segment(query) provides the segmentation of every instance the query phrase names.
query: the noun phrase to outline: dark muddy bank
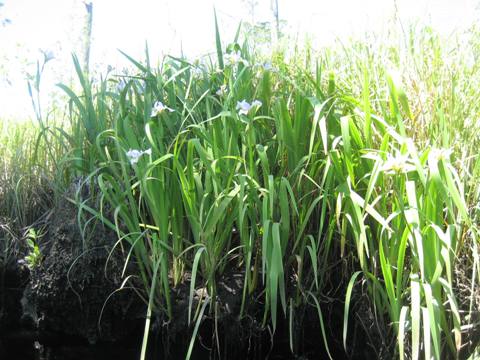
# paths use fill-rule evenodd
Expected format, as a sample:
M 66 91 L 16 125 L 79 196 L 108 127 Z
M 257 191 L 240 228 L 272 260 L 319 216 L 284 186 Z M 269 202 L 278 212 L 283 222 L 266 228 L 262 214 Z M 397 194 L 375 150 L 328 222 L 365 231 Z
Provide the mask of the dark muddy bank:
M 15 258 L 6 263 L 0 263 L 0 359 L 92 360 L 97 359 L 138 359 L 143 334 L 146 306 L 131 287 L 118 291 L 123 281 L 122 274 L 125 258 L 119 246 L 112 254 L 111 250 L 117 239 L 116 235 L 99 224 L 91 222 L 84 233 L 96 235 L 85 238 L 79 230 L 76 206 L 63 199 L 49 215 L 45 234 L 39 243 L 42 256 L 41 262 L 31 270 L 19 262 L 25 255 L 26 249 L 19 249 Z M 262 326 L 263 316 L 262 295 L 257 293 L 247 310 L 247 316 L 238 319 L 244 278 L 241 273 L 231 272 L 218 281 L 217 318 L 210 314 L 205 314 L 194 348 L 192 359 L 220 358 L 225 359 L 320 359 L 329 358 L 322 340 L 317 308 L 308 306 L 296 311 L 292 321 L 280 314 L 275 335 Z M 153 319 L 147 358 L 184 359 L 189 345 L 194 325 L 188 323 L 188 278 L 185 283 L 173 290 L 173 320 L 157 317 Z M 321 303 L 331 354 L 334 359 L 370 359 L 379 357 L 378 349 L 386 345 L 367 337 L 361 326 L 349 326 L 349 355 L 344 352 L 342 343 L 343 305 L 340 301 L 328 300 Z M 343 291 L 333 275 L 331 281 L 339 292 Z M 351 313 L 351 324 L 355 323 L 355 307 Z M 133 267 L 127 269 L 127 274 L 136 274 Z M 339 300 L 343 296 L 331 296 Z M 358 305 L 357 310 L 366 311 Z

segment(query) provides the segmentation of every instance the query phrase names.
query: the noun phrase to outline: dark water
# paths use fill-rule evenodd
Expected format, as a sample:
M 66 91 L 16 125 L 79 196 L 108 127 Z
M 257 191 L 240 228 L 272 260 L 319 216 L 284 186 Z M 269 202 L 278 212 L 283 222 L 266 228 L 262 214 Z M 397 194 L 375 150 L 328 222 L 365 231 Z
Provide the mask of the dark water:
M 0 360 L 111 360 L 138 360 L 140 355 L 140 346 L 126 346 L 123 344 L 94 345 L 96 346 L 65 344 L 67 345 L 50 345 L 42 344 L 37 341 L 32 342 L 4 341 L 2 346 L 0 342 Z M 271 353 L 267 355 L 268 351 L 259 353 L 255 356 L 247 355 L 247 352 L 230 353 L 223 358 L 231 360 L 242 359 L 264 359 L 267 357 L 272 360 L 283 359 L 294 359 L 288 349 Z M 148 360 L 159 359 L 185 359 L 185 357 L 188 346 L 170 348 L 167 355 L 153 343 L 150 350 L 146 357 Z M 211 352 L 197 343 L 192 354 L 191 360 L 218 359 L 218 356 L 211 357 L 214 352 Z
M 110 359 L 127 360 L 139 359 L 139 348 L 123 347 L 120 345 L 104 345 L 88 346 L 84 345 L 70 346 L 50 346 L 41 344 L 37 341 L 32 343 L 19 343 L 4 345 L 3 353 L 0 349 L 0 359 L 3 360 L 63 360 L 106 360 Z
M 130 339 L 117 343 L 113 343 L 90 345 L 73 340 L 70 338 L 49 338 L 48 341 L 43 343 L 38 340 L 30 338 L 20 337 L 16 333 L 13 335 L 0 335 L 0 360 L 111 360 L 138 360 L 140 356 L 141 346 L 141 342 L 137 339 Z M 164 346 L 161 341 L 156 341 L 150 338 L 148 349 L 146 356 L 146 360 L 169 359 L 184 359 L 188 348 L 188 339 L 175 339 L 180 343 L 173 343 L 173 346 Z M 210 350 L 202 346 L 197 342 L 191 357 L 192 360 L 201 360 L 211 358 Z M 231 356 L 234 354 L 229 354 L 228 359 L 245 359 L 249 356 Z
M 289 338 L 289 329 L 286 321 L 280 321 L 273 337 L 265 331 L 260 334 L 248 333 L 248 338 L 240 334 L 236 337 L 220 332 L 220 345 L 218 349 L 221 355 L 216 351 L 215 342 L 212 337 L 212 325 L 211 321 L 206 321 L 200 329 L 194 347 L 191 360 L 213 359 L 244 360 L 248 359 L 261 360 L 268 358 L 272 360 L 283 359 L 329 359 L 323 344 L 318 323 L 313 316 L 308 316 L 306 321 L 302 322 L 302 326 L 297 332 L 298 347 L 297 354 L 303 355 L 294 357 L 290 349 Z M 25 330 L 16 331 L 11 329 L 0 334 L 0 360 L 114 360 L 139 360 L 143 332 L 135 331 L 121 342 L 98 344 L 90 347 L 84 340 L 74 337 L 68 337 L 51 333 L 34 332 Z M 189 345 L 191 334 L 186 330 L 182 335 L 163 338 L 161 333 L 152 333 L 149 339 L 147 360 L 165 359 L 184 359 Z M 351 343 L 362 344 L 354 349 L 354 359 L 372 359 L 365 342 L 360 338 Z M 332 340 L 329 345 L 333 359 L 344 359 L 346 355 L 341 344 Z M 341 331 L 341 325 L 329 332 L 331 339 L 341 339 L 340 334 L 333 334 L 334 330 Z

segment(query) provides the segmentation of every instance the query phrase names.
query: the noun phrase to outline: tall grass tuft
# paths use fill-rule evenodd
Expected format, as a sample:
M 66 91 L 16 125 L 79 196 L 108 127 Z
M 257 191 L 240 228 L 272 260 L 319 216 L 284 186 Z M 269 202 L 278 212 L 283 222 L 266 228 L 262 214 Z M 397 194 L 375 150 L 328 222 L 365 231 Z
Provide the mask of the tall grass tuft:
M 223 46 L 216 21 L 217 60 L 207 57 L 197 62 L 166 56 L 159 67 L 152 67 L 147 50 L 143 62 L 124 54 L 134 66 L 129 76 L 102 78 L 95 86 L 73 58 L 81 87 L 78 92 L 60 84 L 69 98 L 69 130 L 44 126 L 42 135 L 67 152 L 54 170 L 85 176 L 85 182 L 96 183 L 101 206 L 95 210 L 78 199 L 79 212 L 100 219 L 115 231 L 137 266 L 148 310 L 142 358 L 146 348 L 152 312 L 172 318 L 172 289 L 190 278 L 188 320 L 195 329 L 186 357 L 190 357 L 204 313 L 215 313 L 219 278 L 231 271 L 244 275 L 240 319 L 256 304 L 254 294 L 262 294 L 263 326 L 276 330 L 280 318 L 292 317 L 303 306 L 313 306 L 317 310 L 322 339 L 327 350 L 334 339 L 326 327 L 322 308 L 333 268 L 340 271 L 344 292 L 343 346 L 350 353 L 350 314 L 363 291 L 385 344 L 395 342 L 394 356 L 403 359 L 454 357 L 473 350 L 472 329 L 478 328 L 478 290 L 480 275 L 478 247 L 479 161 L 475 150 L 478 145 L 477 102 L 478 89 L 470 82 L 480 74 L 476 66 L 465 63 L 468 56 L 473 56 L 478 34 L 470 32 L 471 47 L 446 58 L 449 49 L 430 28 L 415 29 L 387 42 L 356 42 L 313 56 L 311 48 L 293 55 L 277 52 L 272 60 L 252 51 L 247 41 Z M 33 156 L 22 150 L 27 159 L 49 158 L 45 149 L 49 141 L 40 141 Z M 19 207 L 17 218 L 32 205 L 12 198 Z M 26 163 L 15 183 L 22 187 L 22 174 L 33 174 Z M 460 279 L 468 279 L 469 291 L 460 291 Z M 204 294 L 196 304 L 193 297 L 200 288 Z M 291 349 L 298 340 L 292 330 Z M 10 164 L 9 177 L 16 176 Z

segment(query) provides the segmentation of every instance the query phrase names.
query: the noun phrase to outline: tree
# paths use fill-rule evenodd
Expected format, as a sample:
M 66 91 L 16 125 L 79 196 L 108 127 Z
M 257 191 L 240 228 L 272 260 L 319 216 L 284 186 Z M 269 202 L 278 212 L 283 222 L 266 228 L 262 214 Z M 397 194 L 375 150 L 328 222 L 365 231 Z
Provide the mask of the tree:
M 256 0 L 242 0 L 246 5 L 248 8 L 249 13 L 251 18 L 250 22 L 253 27 L 255 23 L 255 9 L 258 4 L 258 1 Z
M 83 3 L 86 10 L 83 34 L 83 69 L 87 74 L 89 71 L 90 54 L 91 46 L 92 34 L 93 12 L 93 1 L 84 0 Z
M 279 11 L 278 0 L 271 0 L 271 9 L 273 17 L 273 21 L 275 25 L 276 26 L 272 26 L 272 39 L 274 43 L 277 43 L 280 36 L 280 28 Z
M 272 44 L 276 45 L 282 36 L 283 30 L 286 24 L 286 20 L 281 20 L 279 14 L 279 0 L 270 0 L 270 5 L 271 17 L 266 21 L 257 21 L 255 18 L 255 11 L 259 1 L 253 0 L 243 0 L 243 3 L 246 5 L 251 21 L 244 23 L 244 27 L 245 33 L 255 39 L 255 48 L 270 48 Z

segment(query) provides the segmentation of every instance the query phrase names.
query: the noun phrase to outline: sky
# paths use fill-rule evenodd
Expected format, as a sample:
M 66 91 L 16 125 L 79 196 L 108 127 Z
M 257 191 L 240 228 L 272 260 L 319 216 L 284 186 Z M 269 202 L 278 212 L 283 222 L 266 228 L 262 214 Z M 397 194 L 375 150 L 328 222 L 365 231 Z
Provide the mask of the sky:
M 159 58 L 164 54 L 180 55 L 180 51 L 191 57 L 200 56 L 214 50 L 214 34 L 213 7 L 217 10 L 223 41 L 232 40 L 240 20 L 252 21 L 252 16 L 248 4 L 251 0 L 93 0 L 93 21 L 91 62 L 93 67 L 101 69 L 109 64 L 119 68 L 126 64 L 126 59 L 117 51 L 120 49 L 140 59 L 147 41 L 152 58 Z M 5 16 L 11 20 L 11 24 L 0 28 L 0 61 L 6 66 L 8 81 L 0 81 L 0 118 L 24 118 L 32 115 L 25 77 L 26 72 L 33 73 L 35 61 L 41 57 L 41 50 L 53 51 L 55 57 L 45 69 L 42 86 L 46 95 L 52 90 L 59 77 L 58 69 L 63 68 L 68 73 L 73 72 L 71 53 L 76 51 L 81 27 L 81 14 L 85 11 L 81 0 L 3 0 L 4 5 L 0 10 L 0 19 Z M 310 0 L 278 0 L 280 19 L 286 20 L 288 33 L 303 36 L 307 33 L 315 46 L 327 45 L 338 39 L 342 39 L 355 34 L 384 31 L 388 20 L 394 16 L 395 0 L 338 0 L 332 1 Z M 479 18 L 478 0 L 396 0 L 396 7 L 401 21 L 420 21 L 430 25 L 446 37 L 455 29 L 460 29 L 469 25 Z M 253 21 L 271 21 L 270 0 L 257 0 Z

